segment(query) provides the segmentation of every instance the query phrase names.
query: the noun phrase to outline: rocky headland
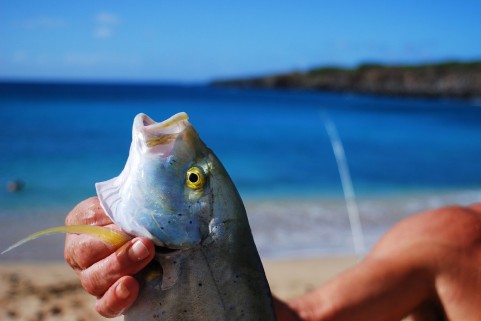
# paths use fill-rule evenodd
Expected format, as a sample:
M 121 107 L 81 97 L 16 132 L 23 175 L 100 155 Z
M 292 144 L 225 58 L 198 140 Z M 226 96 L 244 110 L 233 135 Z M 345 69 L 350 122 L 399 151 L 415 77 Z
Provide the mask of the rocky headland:
M 259 77 L 240 79 L 213 81 L 212 85 L 245 88 L 303 89 L 308 90 L 316 90 L 389 95 L 470 98 L 481 98 L 481 60 L 472 62 L 449 62 L 419 65 L 396 65 L 364 64 L 354 68 L 326 67 L 317 68 L 304 72 L 295 72 Z

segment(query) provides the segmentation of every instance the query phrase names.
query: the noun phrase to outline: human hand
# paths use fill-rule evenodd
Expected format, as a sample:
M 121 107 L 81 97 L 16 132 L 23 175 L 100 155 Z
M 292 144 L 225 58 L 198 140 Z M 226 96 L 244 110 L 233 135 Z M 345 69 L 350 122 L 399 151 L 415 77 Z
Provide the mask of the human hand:
M 127 310 L 134 302 L 138 295 L 139 285 L 136 279 L 132 276 L 140 271 L 153 259 L 155 250 L 152 241 L 142 237 L 137 237 L 129 241 L 120 248 L 115 250 L 105 243 L 91 236 L 85 235 L 67 234 L 65 243 L 64 256 L 65 260 L 74 270 L 79 278 L 84 289 L 91 294 L 97 297 L 96 308 L 97 312 L 105 317 L 115 317 Z M 102 226 L 116 230 L 120 230 L 105 213 L 101 207 L 97 197 L 92 197 L 78 204 L 67 216 L 65 220 L 65 225 L 76 225 L 85 224 Z

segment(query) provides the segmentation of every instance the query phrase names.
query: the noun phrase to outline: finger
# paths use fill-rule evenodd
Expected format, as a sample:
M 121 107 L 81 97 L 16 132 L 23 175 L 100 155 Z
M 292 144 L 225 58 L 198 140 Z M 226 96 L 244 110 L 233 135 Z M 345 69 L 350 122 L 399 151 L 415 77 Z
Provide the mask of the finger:
M 64 257 L 66 262 L 75 270 L 82 270 L 86 269 L 95 263 L 105 258 L 115 252 L 115 248 L 94 237 L 87 235 L 67 234 L 64 249 Z M 119 229 L 112 225 L 107 225 L 106 227 Z
M 86 235 L 67 234 L 64 249 L 64 257 L 67 263 L 75 270 L 83 270 L 114 252 L 113 248 L 96 238 Z M 120 230 L 120 228 L 113 224 L 109 217 L 105 213 L 101 207 L 97 197 L 91 197 L 77 205 L 67 216 L 65 220 L 65 225 L 76 225 L 89 224 L 98 225 Z
M 105 213 L 100 205 L 99 201 L 97 197 L 92 197 L 85 200 L 78 204 L 67 216 L 65 220 L 65 225 L 81 225 L 83 224 L 105 226 L 113 223 L 111 220 Z
M 115 317 L 121 314 L 129 308 L 134 302 L 138 295 L 139 287 L 137 280 L 130 276 L 124 276 L 111 286 L 102 297 L 97 300 L 96 307 L 97 312 L 103 316 L 109 318 Z
M 95 263 L 86 269 L 78 272 L 82 285 L 90 294 L 97 296 L 101 296 L 120 278 L 127 275 L 132 275 L 138 272 L 150 262 L 154 256 L 155 252 L 153 242 L 145 238 L 135 238 L 127 243 L 114 253 L 102 260 Z

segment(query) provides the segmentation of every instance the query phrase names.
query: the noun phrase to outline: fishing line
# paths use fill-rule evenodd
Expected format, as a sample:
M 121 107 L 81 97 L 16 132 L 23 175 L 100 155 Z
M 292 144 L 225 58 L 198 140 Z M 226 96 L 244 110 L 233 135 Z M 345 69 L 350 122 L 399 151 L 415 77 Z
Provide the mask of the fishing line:
M 321 111 L 320 115 L 323 120 L 333 151 L 337 164 L 343 190 L 344 197 L 348 214 L 355 253 L 359 258 L 364 254 L 366 249 L 362 226 L 360 219 L 359 209 L 356 200 L 351 177 L 343 145 L 335 125 L 327 112 L 328 111 Z

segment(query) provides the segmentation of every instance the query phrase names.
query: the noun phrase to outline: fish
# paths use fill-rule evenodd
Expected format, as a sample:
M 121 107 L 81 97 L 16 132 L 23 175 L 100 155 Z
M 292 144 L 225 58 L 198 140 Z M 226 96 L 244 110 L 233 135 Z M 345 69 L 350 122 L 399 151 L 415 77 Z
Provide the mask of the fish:
M 135 117 L 132 129 L 132 141 L 125 167 L 118 176 L 95 185 L 100 204 L 108 216 L 129 235 L 147 237 L 155 243 L 156 252 L 153 261 L 136 276 L 140 286 L 138 297 L 132 306 L 124 314 L 124 321 L 233 321 L 237 320 L 262 321 L 276 320 L 270 288 L 253 238 L 245 208 L 241 198 L 227 171 L 211 149 L 207 147 L 189 121 L 188 114 L 181 112 L 161 122 L 156 122 L 145 114 L 139 114 Z M 105 236 L 106 243 L 123 243 L 123 233 Z M 92 234 L 103 234 L 98 231 L 83 231 Z

